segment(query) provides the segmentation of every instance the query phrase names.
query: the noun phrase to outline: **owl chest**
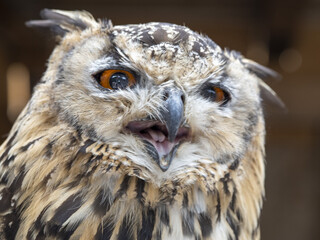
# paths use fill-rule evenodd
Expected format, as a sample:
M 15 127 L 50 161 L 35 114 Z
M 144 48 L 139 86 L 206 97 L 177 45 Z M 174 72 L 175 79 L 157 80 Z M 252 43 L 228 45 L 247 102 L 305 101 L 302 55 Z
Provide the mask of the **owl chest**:
M 198 213 L 193 209 L 187 209 L 177 203 L 169 204 L 162 204 L 155 207 L 141 205 L 138 201 L 131 200 L 130 202 L 125 201 L 116 206 L 113 217 L 105 217 L 103 221 L 103 225 L 99 227 L 95 239 L 151 239 L 163 240 L 190 239 L 228 239 L 228 226 L 225 220 L 216 221 L 217 216 L 214 215 L 210 210 Z
M 116 192 L 116 199 L 110 206 L 104 205 L 108 208 L 104 215 L 101 219 L 95 235 L 95 239 L 141 239 L 145 240 L 150 239 L 169 239 L 228 239 L 230 229 L 224 217 L 224 212 L 217 198 L 217 194 L 207 195 L 199 190 L 180 191 L 176 193 L 159 191 L 145 183 L 136 179 L 133 182 L 131 178 L 128 182 L 127 188 L 124 183 Z M 100 198 L 92 208 L 100 209 L 103 202 Z M 88 227 L 90 219 L 84 219 L 88 222 Z M 134 183 L 134 187 L 129 184 Z
M 221 201 L 230 201 L 231 197 L 231 188 L 228 193 L 229 199 L 225 198 L 223 193 L 219 194 L 218 192 L 214 191 L 210 193 L 202 191 L 199 187 L 183 188 L 160 188 L 148 182 L 142 180 L 136 177 L 128 176 L 119 176 L 115 175 L 102 182 L 108 183 L 108 186 L 94 193 L 90 194 L 90 198 L 79 208 L 71 208 L 77 210 L 58 228 L 64 231 L 70 229 L 66 233 L 71 235 L 70 239 L 99 239 L 103 240 L 108 239 L 139 239 L 144 240 L 159 239 L 222 239 L 230 239 L 230 227 L 225 219 L 226 204 L 221 204 Z

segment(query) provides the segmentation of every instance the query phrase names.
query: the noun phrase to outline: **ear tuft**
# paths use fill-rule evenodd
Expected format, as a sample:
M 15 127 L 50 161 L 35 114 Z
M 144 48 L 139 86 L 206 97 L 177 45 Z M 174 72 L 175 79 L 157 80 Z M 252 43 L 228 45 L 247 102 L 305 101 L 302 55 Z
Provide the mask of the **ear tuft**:
M 262 99 L 266 100 L 270 103 L 279 107 L 283 109 L 286 109 L 285 105 L 283 102 L 277 95 L 263 80 L 266 79 L 270 78 L 277 79 L 281 79 L 281 75 L 274 71 L 251 60 L 242 57 L 241 61 L 244 66 L 251 72 L 260 78 L 259 83 L 261 94 Z
M 260 88 L 261 96 L 262 99 L 266 100 L 273 105 L 277 106 L 286 111 L 287 109 L 284 103 L 270 87 L 262 80 L 260 80 L 259 83 Z
M 256 62 L 249 59 L 243 58 L 242 57 L 241 61 L 244 66 L 250 71 L 262 79 L 270 78 L 277 79 L 281 79 L 281 75 L 271 69 L 259 64 Z
M 40 14 L 43 20 L 32 20 L 26 22 L 26 26 L 30 27 L 43 28 L 48 28 L 52 30 L 56 35 L 63 37 L 67 33 L 73 31 L 80 31 L 84 30 L 89 27 L 97 26 L 98 23 L 96 22 L 91 14 L 85 11 L 65 11 L 59 10 L 43 9 Z
M 264 79 L 272 78 L 275 79 L 281 79 L 281 75 L 274 71 L 266 67 L 261 65 L 254 61 L 246 58 L 242 56 L 240 52 L 234 51 L 230 51 L 226 50 L 225 52 L 227 53 L 230 58 L 236 60 L 240 61 L 243 66 L 259 78 L 259 85 L 262 99 L 266 100 L 273 105 L 275 105 L 281 108 L 286 110 L 286 107 L 282 100 L 278 97 L 276 93 L 264 82 Z

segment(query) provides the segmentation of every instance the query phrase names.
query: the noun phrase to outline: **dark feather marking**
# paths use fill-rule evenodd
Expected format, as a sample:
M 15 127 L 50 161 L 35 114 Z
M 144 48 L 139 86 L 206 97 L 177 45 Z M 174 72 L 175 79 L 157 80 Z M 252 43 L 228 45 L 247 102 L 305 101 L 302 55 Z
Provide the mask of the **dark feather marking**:
M 74 213 L 81 207 L 82 199 L 79 193 L 77 193 L 68 197 L 57 209 L 54 215 L 50 221 L 49 223 L 55 225 L 56 225 L 59 227 Z
M 180 27 L 179 26 L 174 29 L 179 33 L 174 37 L 174 39 L 172 40 L 172 44 L 177 45 L 180 43 L 185 43 L 188 39 L 190 35 L 190 34 Z
M 28 150 L 31 145 L 32 145 L 43 137 L 43 136 L 40 137 L 35 139 L 31 141 L 27 144 L 21 147 L 20 150 L 22 152 L 24 152 Z
M 232 195 L 231 201 L 229 205 L 229 207 L 234 213 L 235 211 L 235 204 L 237 191 L 235 188 Z
M 36 236 L 36 239 L 44 239 L 45 235 L 44 234 L 44 224 L 42 222 L 42 218 L 44 214 L 50 206 L 51 205 L 49 205 L 45 207 L 41 212 L 34 223 L 31 226 L 28 231 L 27 235 L 27 239 L 34 239 L 33 234 L 35 234 L 35 231 L 39 231 L 38 232 Z
M 87 131 L 87 136 L 91 138 L 92 139 L 97 139 L 97 137 L 98 139 L 97 134 L 94 128 L 85 129 L 87 130 L 86 133 Z
M 0 162 L 6 157 L 11 149 L 11 146 L 7 147 L 7 148 L 3 153 L 0 158 Z
M 223 183 L 223 189 L 225 194 L 228 195 L 230 194 L 230 189 L 229 191 L 228 183 L 230 180 L 230 174 L 229 173 L 225 174 L 225 176 L 219 180 Z
M 12 136 L 11 136 L 6 144 L 6 147 L 10 147 L 12 144 L 12 143 L 15 139 L 17 135 L 18 131 L 16 130 Z
M 150 34 L 146 31 L 143 32 L 143 33 L 139 35 L 139 41 L 145 45 L 148 46 L 152 46 L 157 44 L 157 42 L 155 42 L 154 38 L 150 36 Z
M 98 152 L 106 145 L 101 144 L 96 151 Z
M 45 232 L 44 234 L 44 229 L 41 229 L 35 239 L 36 240 L 42 240 L 46 239 Z
M 199 237 L 198 233 L 195 237 L 195 240 L 201 240 L 202 239 L 200 235 Z
M 159 160 L 159 155 L 157 151 L 153 145 L 154 144 L 152 144 L 146 140 L 143 140 L 143 142 L 145 146 L 145 148 L 148 153 L 153 159 L 155 161 L 158 163 L 159 163 L 160 159 Z
M 34 229 L 41 230 L 39 229 L 43 228 L 43 225 L 41 220 L 43 216 L 47 210 L 50 206 L 51 205 L 49 205 L 45 207 L 41 212 L 37 218 L 33 225 L 34 225 Z M 30 227 L 29 231 L 29 233 L 31 229 Z
M 120 183 L 120 187 L 119 189 L 115 195 L 115 199 L 121 198 L 120 197 L 124 194 L 125 194 L 129 186 L 129 180 L 132 178 L 130 177 L 127 175 L 126 175 L 123 180 L 121 184 Z
M 217 198 L 217 203 L 216 207 L 217 217 L 217 221 L 218 223 L 221 219 L 221 208 L 220 195 L 218 191 L 216 192 Z
M 20 190 L 21 186 L 25 176 L 25 166 L 23 165 L 20 170 L 18 175 L 17 175 L 12 183 L 9 188 L 9 191 L 13 193 L 14 194 Z
M 51 178 L 51 174 L 57 169 L 55 168 L 51 171 L 50 172 L 47 176 L 44 177 L 41 183 L 42 186 L 45 187 L 50 179 Z
M 237 218 L 239 222 L 242 222 L 242 216 L 240 211 L 238 210 L 237 209 L 236 214 Z
M 226 219 L 234 234 L 236 240 L 238 240 L 239 236 L 240 228 L 238 224 L 232 216 L 231 217 L 230 210 L 228 210 L 227 213 Z
M 12 213 L 8 215 L 4 218 L 4 233 L 6 237 L 7 240 L 15 239 L 16 234 L 20 226 L 20 223 L 21 219 L 19 215 L 19 214 L 21 211 L 20 207 L 18 207 L 12 209 Z
M 95 143 L 95 142 L 90 139 L 88 139 L 80 149 L 79 152 L 84 153 L 86 153 L 86 149 L 90 146 Z
M 166 226 L 170 226 L 170 221 L 168 211 L 166 206 L 164 205 L 160 207 L 159 210 L 160 218 L 161 222 L 165 224 Z
M 12 143 L 15 139 L 17 135 L 18 131 L 14 131 L 16 132 L 11 136 L 6 144 L 6 149 L 3 153 L 0 158 L 0 162 L 6 157 L 11 149 L 12 145 Z
M 8 178 L 9 172 L 5 171 L 7 172 L 4 172 L 2 176 L 0 178 L 0 184 L 6 185 L 8 182 Z
M 45 230 L 44 230 L 49 236 L 53 236 L 57 235 L 58 231 L 59 233 L 59 228 L 62 227 L 54 224 L 55 223 L 50 223 L 50 222 L 45 226 Z
M 201 213 L 200 215 L 199 213 L 198 219 L 202 234 L 203 237 L 207 237 L 211 234 L 212 230 L 212 222 L 210 216 L 209 216 L 205 213 Z
M 113 165 L 111 164 L 110 163 L 106 169 L 106 173 L 107 172 L 112 169 Z
M 194 233 L 194 213 L 190 211 L 186 210 L 184 211 L 182 218 L 182 226 L 183 234 L 186 236 L 192 236 Z
M 121 161 L 117 166 L 116 169 L 117 172 L 122 165 Z
M 52 236 L 58 239 L 69 239 L 75 231 L 79 225 L 80 225 L 81 221 L 79 221 L 75 224 L 72 225 L 72 228 L 68 228 L 68 230 L 65 226 L 63 227 L 60 225 L 56 225 L 52 222 L 51 221 L 47 224 L 46 228 L 41 230 L 38 236 L 39 236 L 40 240 L 43 235 L 42 232 L 46 232 L 47 234 L 44 236 L 50 235 L 48 236 Z
M 1 190 L 0 195 L 1 196 L 2 196 L 1 200 L 0 201 L 0 213 L 2 213 L 6 211 L 11 208 L 11 202 L 13 195 L 11 191 L 10 192 L 8 188 L 5 188 Z
M 74 180 L 66 184 L 65 187 L 70 190 L 74 188 L 79 185 L 79 180 L 77 179 L 75 180 Z
M 101 217 L 103 216 L 109 211 L 111 204 L 109 201 L 110 197 L 110 193 L 109 192 L 102 189 L 101 188 L 93 204 L 93 208 L 96 214 L 100 216 Z
M 133 168 L 133 172 L 135 176 L 139 177 L 141 173 L 141 169 L 135 168 Z
M 85 165 L 88 167 L 93 163 L 102 159 L 103 155 L 104 154 L 102 154 L 95 156 L 96 155 L 92 155 L 88 160 Z
M 229 167 L 230 170 L 236 170 L 238 168 L 239 164 L 239 158 L 235 159 Z
M 84 176 L 86 177 L 90 177 L 91 176 L 95 173 L 98 168 L 98 165 L 96 165 L 93 167 L 89 170 L 88 170 Z
M 65 166 L 64 165 L 66 171 L 69 172 L 72 167 L 74 163 L 75 162 L 80 159 L 84 160 L 86 155 L 87 159 L 88 158 L 92 156 L 92 154 L 89 154 L 82 152 L 81 147 L 76 154 L 74 155 L 76 156 L 71 155 L 71 156 L 66 163 Z
M 71 136 L 70 139 L 69 146 L 71 147 L 72 146 L 76 146 L 78 141 L 76 137 L 75 136 Z
M 11 163 L 10 162 L 14 161 L 14 160 L 16 156 L 17 155 L 13 155 L 9 157 L 3 162 L 3 166 L 7 166 Z
M 136 194 L 136 198 L 140 201 L 139 202 L 143 203 L 144 201 L 143 192 L 144 194 L 145 181 L 139 178 L 137 178 L 136 182 L 136 186 L 135 189 L 137 196 Z
M 149 208 L 146 210 L 142 211 L 142 224 L 141 228 L 138 233 L 138 240 L 150 240 L 152 237 L 152 233 L 154 228 L 155 222 L 155 214 L 156 216 L 155 210 Z
M 154 41 L 158 44 L 163 43 L 161 42 L 166 42 L 170 43 L 172 41 L 168 36 L 168 32 L 165 30 L 161 28 L 158 28 L 152 35 L 154 39 Z
M 117 238 L 119 240 L 129 240 L 133 239 L 133 234 L 131 230 L 133 225 L 132 218 L 130 216 L 126 215 L 123 220 L 119 229 L 118 235 Z
M 56 141 L 51 141 L 46 145 L 45 150 L 46 148 L 45 156 L 49 159 L 51 158 L 53 153 L 52 149 L 55 142 Z
M 108 153 L 109 151 L 109 145 L 107 144 L 104 150 L 104 152 Z
M 106 218 L 108 219 L 103 219 L 102 223 L 99 226 L 96 234 L 94 238 L 96 240 L 109 240 L 111 237 L 114 229 L 114 225 L 111 224 L 113 219 L 110 219 Z
M 197 55 L 198 53 L 200 57 L 205 57 L 205 53 L 200 51 L 202 50 L 201 49 L 202 45 L 197 42 L 194 42 L 192 47 L 192 51 L 197 53 Z
M 189 200 L 188 201 L 188 196 L 187 192 L 184 192 L 183 195 L 183 201 L 182 205 L 184 208 L 188 208 L 188 204 Z

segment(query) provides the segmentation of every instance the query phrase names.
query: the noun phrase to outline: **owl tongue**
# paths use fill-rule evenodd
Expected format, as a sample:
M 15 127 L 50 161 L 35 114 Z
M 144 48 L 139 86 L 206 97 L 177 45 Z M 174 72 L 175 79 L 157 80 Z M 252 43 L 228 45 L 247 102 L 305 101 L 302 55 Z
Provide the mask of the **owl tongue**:
M 154 141 L 158 142 L 162 142 L 164 141 L 166 137 L 162 131 L 154 130 L 150 128 L 148 129 L 147 130 L 147 131 L 150 135 Z
M 146 129 L 146 131 L 150 136 L 152 138 L 150 138 L 147 136 L 145 136 L 147 140 L 153 144 L 156 149 L 158 153 L 160 158 L 170 153 L 173 148 L 176 144 L 176 142 L 169 142 L 167 138 L 163 132 L 158 130 L 155 130 L 151 128 Z

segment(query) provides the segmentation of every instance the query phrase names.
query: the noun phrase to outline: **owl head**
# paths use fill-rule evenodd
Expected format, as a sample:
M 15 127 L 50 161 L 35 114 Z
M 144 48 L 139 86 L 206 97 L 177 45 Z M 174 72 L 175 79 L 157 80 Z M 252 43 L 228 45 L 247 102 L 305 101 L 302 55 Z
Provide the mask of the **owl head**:
M 263 118 L 260 95 L 262 91 L 275 98 L 275 94 L 260 78 L 276 74 L 272 71 L 245 58 L 237 52 L 222 49 L 208 37 L 197 33 L 186 27 L 167 23 L 154 22 L 145 24 L 114 26 L 107 20 L 96 20 L 87 12 L 73 11 L 45 10 L 41 12 L 44 20 L 30 21 L 27 26 L 51 28 L 56 34 L 59 41 L 49 60 L 47 70 L 38 86 L 31 102 L 41 102 L 49 109 L 50 117 L 75 129 L 84 138 L 96 142 L 110 144 L 117 149 L 114 153 L 121 159 L 126 159 L 136 169 L 142 169 L 153 182 L 158 183 L 209 165 L 229 166 L 239 162 L 252 146 L 253 138 L 258 137 L 263 142 L 264 135 Z M 49 102 L 35 101 L 44 94 Z

